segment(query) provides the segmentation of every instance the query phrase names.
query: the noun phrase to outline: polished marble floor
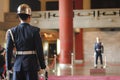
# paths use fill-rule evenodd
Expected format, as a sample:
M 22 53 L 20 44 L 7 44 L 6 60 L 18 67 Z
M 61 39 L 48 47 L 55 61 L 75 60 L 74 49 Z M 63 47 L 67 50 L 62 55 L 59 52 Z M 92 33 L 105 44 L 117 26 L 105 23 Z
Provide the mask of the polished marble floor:
M 49 74 L 49 75 L 64 76 L 68 76 L 66 75 L 71 76 L 77 76 L 75 75 L 83 76 L 87 76 L 85 75 L 90 76 L 91 74 L 90 73 L 90 69 L 94 69 L 93 63 L 89 62 L 86 62 L 82 63 L 77 63 L 71 66 L 64 66 L 60 67 L 62 66 L 58 64 L 57 65 L 56 69 L 55 67 L 51 68 L 50 67 Z M 104 76 L 120 76 L 120 63 L 107 63 L 106 68 L 103 69 L 105 69 L 105 73 Z M 100 68 L 100 66 L 97 67 Z

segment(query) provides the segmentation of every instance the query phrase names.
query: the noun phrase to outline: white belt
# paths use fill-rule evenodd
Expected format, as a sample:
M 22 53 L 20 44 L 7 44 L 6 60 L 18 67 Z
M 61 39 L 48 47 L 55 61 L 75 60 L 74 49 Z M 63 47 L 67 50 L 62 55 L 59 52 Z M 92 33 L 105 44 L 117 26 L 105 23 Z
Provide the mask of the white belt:
M 36 51 L 17 51 L 16 54 L 25 55 L 32 54 L 36 54 Z
M 102 49 L 97 49 L 95 50 L 100 51 Z

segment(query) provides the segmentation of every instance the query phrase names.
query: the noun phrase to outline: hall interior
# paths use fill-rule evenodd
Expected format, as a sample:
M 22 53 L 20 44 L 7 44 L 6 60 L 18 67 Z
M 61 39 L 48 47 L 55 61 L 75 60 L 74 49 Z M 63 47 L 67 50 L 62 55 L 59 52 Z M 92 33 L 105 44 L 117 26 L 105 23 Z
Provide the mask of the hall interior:
M 119 62 L 120 62 L 119 58 L 120 58 L 119 50 L 120 46 L 119 42 L 120 38 L 119 39 L 120 31 L 119 24 L 116 24 L 118 25 L 117 27 L 115 26 L 105 28 L 103 27 L 93 27 L 94 25 L 88 28 L 82 28 L 83 31 L 83 38 L 82 36 L 83 42 L 83 46 L 82 44 L 83 49 L 82 58 L 81 57 L 75 58 L 75 62 L 74 65 L 67 67 L 61 68 L 57 62 L 55 65 L 54 60 L 54 54 L 56 54 L 59 58 L 59 54 L 57 54 L 57 44 L 59 44 L 59 29 L 57 28 L 44 29 L 45 26 L 42 26 L 41 33 L 41 34 L 43 41 L 44 48 L 44 52 L 45 56 L 47 53 L 48 58 L 47 59 L 49 63 L 48 63 L 50 67 L 50 71 L 49 74 L 52 75 L 90 75 L 90 69 L 94 68 L 93 67 L 93 46 L 95 39 L 95 37 L 99 35 L 102 39 L 103 42 L 105 46 L 105 56 L 107 56 L 107 60 L 106 73 L 105 75 L 120 75 L 119 66 L 120 66 Z M 15 0 L 10 0 L 10 5 L 7 1 L 9 0 L 3 0 L 5 1 L 0 1 L 1 6 L 0 10 L 1 14 L 0 21 L 0 36 L 1 34 L 0 44 L 3 46 L 5 46 L 5 34 L 8 28 L 10 28 L 19 23 L 15 14 L 17 5 L 21 3 L 22 3 L 22 1 L 20 0 L 16 0 L 16 2 L 13 1 Z M 73 6 L 74 10 L 79 10 L 79 8 L 84 10 L 97 9 L 105 9 L 106 11 L 106 8 L 113 9 L 115 8 L 115 10 L 118 9 L 118 11 L 116 12 L 119 12 L 120 4 L 119 6 L 120 1 L 118 0 L 78 0 L 73 0 Z M 38 10 L 41 11 L 58 11 L 58 6 L 59 1 L 57 0 L 42 0 L 38 1 L 30 2 L 26 0 L 23 0 L 23 2 L 27 3 L 31 5 L 33 8 L 34 11 Z M 107 21 L 106 24 L 113 23 L 118 20 L 119 17 L 117 13 L 117 17 L 115 16 L 116 19 L 108 19 L 107 17 Z M 80 35 L 79 34 L 81 30 L 78 30 L 78 32 L 74 32 L 75 34 L 76 35 Z M 114 13 L 114 9 L 113 12 L 109 12 L 107 13 L 112 14 Z M 32 6 L 36 5 L 37 5 L 37 8 Z M 80 43 L 74 44 L 76 45 L 80 45 Z M 78 47 L 78 52 L 80 48 L 81 49 L 81 47 Z M 77 1 L 81 4 L 80 6 L 77 2 Z M 81 51 L 80 52 L 79 51 L 77 55 L 80 54 Z M 83 3 L 82 5 L 80 2 L 82 1 Z M 52 27 L 53 27 L 53 25 L 49 25 Z M 31 4 L 31 3 L 35 3 L 36 4 Z M 80 42 L 79 40 L 77 37 L 78 41 L 79 42 Z M 56 68 L 54 67 L 56 64 Z M 55 20 L 57 21 L 56 17 Z M 39 5 L 38 3 L 39 1 Z M 119 23 L 119 21 L 117 22 Z M 35 23 L 37 23 L 36 21 Z M 81 26 L 77 26 L 79 27 Z M 6 5 L 7 4 L 9 5 Z M 103 15 L 102 16 L 103 18 Z

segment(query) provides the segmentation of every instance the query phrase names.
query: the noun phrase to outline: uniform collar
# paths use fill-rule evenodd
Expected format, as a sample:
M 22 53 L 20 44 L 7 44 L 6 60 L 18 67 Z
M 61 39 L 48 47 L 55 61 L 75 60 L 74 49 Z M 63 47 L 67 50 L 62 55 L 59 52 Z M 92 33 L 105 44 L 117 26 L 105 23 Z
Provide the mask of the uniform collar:
M 20 25 L 27 24 L 25 25 L 29 25 L 29 23 L 28 23 L 22 22 L 24 23 L 20 23 Z

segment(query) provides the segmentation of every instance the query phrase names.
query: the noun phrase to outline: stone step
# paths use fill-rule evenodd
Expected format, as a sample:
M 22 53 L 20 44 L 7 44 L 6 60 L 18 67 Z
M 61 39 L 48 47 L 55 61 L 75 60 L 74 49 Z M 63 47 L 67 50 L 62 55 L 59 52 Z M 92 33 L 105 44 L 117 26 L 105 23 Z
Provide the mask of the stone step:
M 105 69 L 99 68 L 101 69 L 97 68 L 92 68 L 94 69 L 90 69 L 90 75 L 105 75 L 106 71 Z

